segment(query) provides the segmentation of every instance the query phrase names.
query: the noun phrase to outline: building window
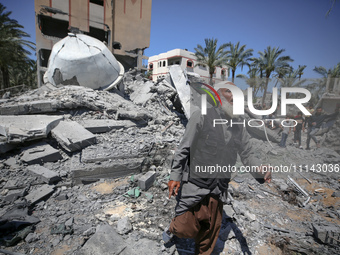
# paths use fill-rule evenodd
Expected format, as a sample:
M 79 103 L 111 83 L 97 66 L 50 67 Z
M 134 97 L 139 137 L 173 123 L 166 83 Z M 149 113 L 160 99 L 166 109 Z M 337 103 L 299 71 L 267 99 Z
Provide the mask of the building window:
M 207 70 L 206 66 L 202 64 L 198 64 L 198 67 L 203 70 Z
M 225 69 L 221 69 L 221 76 L 225 76 L 226 74 L 226 70 Z
M 193 61 L 189 60 L 187 60 L 187 67 L 188 67 L 192 68 L 193 66 Z
M 180 65 L 180 61 L 176 61 L 176 65 Z
M 86 31 L 84 34 L 88 35 L 97 39 L 102 42 L 104 42 L 108 43 L 108 32 L 101 29 L 100 29 L 93 27 L 90 26 L 89 28 L 89 32 L 87 33 Z
M 153 68 L 153 63 L 150 63 L 149 65 L 149 69 L 152 70 Z
M 69 30 L 68 31 L 69 23 L 66 21 L 62 20 L 54 19 L 51 17 L 43 15 L 38 15 L 38 24 L 40 29 L 43 34 L 43 35 L 56 37 L 61 38 L 67 37 Z
M 102 0 L 90 0 L 90 3 L 96 4 L 102 6 L 104 5 L 104 1 Z
M 51 50 L 47 49 L 40 49 L 38 55 L 39 53 L 39 59 L 38 57 L 39 63 L 39 65 L 43 67 L 48 67 L 48 60 L 51 53 Z
M 166 61 L 163 61 L 163 67 L 167 66 L 166 65 Z

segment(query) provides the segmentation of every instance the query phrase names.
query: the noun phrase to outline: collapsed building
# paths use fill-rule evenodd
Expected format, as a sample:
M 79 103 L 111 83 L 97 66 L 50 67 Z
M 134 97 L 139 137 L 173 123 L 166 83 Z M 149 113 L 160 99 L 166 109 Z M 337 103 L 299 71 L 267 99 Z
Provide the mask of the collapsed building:
M 142 71 L 146 69 L 144 61 L 148 59 L 144 54 L 144 50 L 149 47 L 150 43 L 151 10 L 152 0 L 115 0 L 111 1 L 105 0 L 88 0 L 85 4 L 83 0 L 35 0 L 36 30 L 36 45 L 37 67 L 38 87 L 43 84 L 43 76 L 47 69 L 48 62 L 53 45 L 67 36 L 69 32 L 74 33 L 87 35 L 97 39 L 105 44 L 119 62 L 123 65 L 126 70 L 133 68 Z
M 148 80 L 134 70 L 127 71 L 121 76 L 118 61 L 114 63 L 115 77 L 107 76 L 101 83 L 97 82 L 100 77 L 87 76 L 86 72 L 78 73 L 70 68 L 62 69 L 65 65 L 64 59 L 56 61 L 61 50 L 67 43 L 61 42 L 48 67 L 45 77 L 45 85 L 17 96 L 0 100 L 0 172 L 0 252 L 13 254 L 194 254 L 193 240 L 177 238 L 175 246 L 165 247 L 161 240 L 161 234 L 174 215 L 175 199 L 168 199 L 167 183 L 169 179 L 172 156 L 181 139 L 192 108 L 190 90 L 196 80 L 178 66 L 171 66 L 167 76 L 155 82 Z M 339 254 L 340 224 L 340 188 L 339 169 L 340 155 L 333 149 L 325 147 L 307 151 L 294 147 L 290 138 L 285 149 L 276 145 L 279 140 L 278 134 L 262 128 L 249 129 L 255 156 L 265 164 L 275 165 L 272 184 L 260 184 L 245 171 L 241 171 L 240 158 L 236 164 L 238 171 L 233 173 L 228 192 L 228 203 L 224 207 L 223 224 L 214 253 L 235 254 L 239 253 L 256 254 Z M 339 127 L 339 116 L 330 131 L 322 136 L 326 145 Z M 84 40 L 83 36 L 70 34 L 68 40 Z M 99 58 L 99 47 L 88 59 Z

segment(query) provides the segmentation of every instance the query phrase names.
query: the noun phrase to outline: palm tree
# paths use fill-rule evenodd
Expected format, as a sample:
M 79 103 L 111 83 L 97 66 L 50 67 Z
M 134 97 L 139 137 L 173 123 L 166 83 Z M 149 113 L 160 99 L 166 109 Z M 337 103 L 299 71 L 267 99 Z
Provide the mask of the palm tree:
M 251 67 L 247 72 L 248 76 L 244 75 L 245 74 L 240 74 L 235 77 L 244 79 L 247 84 L 253 89 L 252 92 L 253 99 L 255 99 L 258 92 L 263 89 L 264 81 L 263 83 L 263 78 L 259 77 L 260 70 L 259 69 L 255 67 Z
M 209 70 L 210 80 L 210 85 L 213 85 L 213 75 L 215 72 L 216 67 L 221 66 L 222 66 L 222 64 L 226 62 L 226 53 L 225 48 L 229 45 L 227 44 L 223 44 L 219 47 L 217 49 L 217 39 L 211 38 L 213 39 L 205 39 L 205 48 L 204 48 L 199 44 L 198 43 L 197 48 L 193 49 L 195 50 L 195 55 L 197 60 L 197 64 L 195 65 L 201 64 L 207 66 Z
M 257 58 L 254 57 L 249 59 L 253 62 L 250 65 L 251 68 L 255 68 L 259 70 L 260 78 L 263 78 L 264 68 L 264 60 L 261 55 Z
M 292 62 L 293 60 L 288 56 L 279 56 L 286 50 L 284 49 L 279 49 L 279 47 L 273 47 L 269 46 L 262 52 L 260 51 L 258 52 L 260 56 L 261 62 L 262 67 L 265 73 L 266 81 L 265 83 L 263 96 L 262 101 L 262 105 L 264 105 L 265 100 L 268 86 L 270 77 L 273 72 L 278 69 L 288 65 L 288 62 Z
M 277 78 L 277 79 L 276 83 L 274 87 L 276 87 L 279 81 L 279 80 L 288 75 L 291 75 L 293 72 L 293 67 L 288 64 L 285 64 L 285 65 L 278 67 L 275 71 L 276 74 L 273 76 Z
M 11 12 L 6 12 L 6 7 L 0 3 L 0 61 L 0 69 L 2 76 L 2 87 L 6 88 L 10 86 L 10 76 L 9 69 L 14 67 L 15 63 L 25 62 L 29 60 L 28 55 L 31 53 L 23 47 L 26 47 L 30 49 L 35 50 L 34 46 L 35 44 L 21 38 L 30 36 L 26 33 L 20 29 L 25 28 L 15 20 L 10 18 Z
M 298 66 L 298 67 L 297 71 L 298 75 L 300 81 L 301 77 L 304 73 L 303 72 L 306 67 L 306 65 L 300 66 L 299 64 Z
M 324 79 L 327 80 L 326 85 L 326 90 L 328 91 L 332 91 L 332 89 L 334 86 L 334 85 L 338 80 L 340 76 L 340 61 L 336 66 L 327 70 L 326 68 L 321 66 L 317 67 L 316 67 L 312 70 L 323 76 Z
M 238 66 L 239 67 L 240 66 L 242 71 L 243 69 L 244 64 L 245 65 L 249 66 L 248 60 L 249 61 L 251 56 L 252 56 L 253 49 L 245 49 L 246 45 L 244 45 L 240 46 L 240 42 L 237 42 L 236 45 L 235 45 L 230 42 L 228 45 L 230 49 L 227 54 L 227 57 L 228 61 L 226 64 L 232 72 L 232 82 L 234 83 L 235 72 Z
M 278 78 L 278 81 L 280 81 L 281 87 L 303 87 L 303 84 L 307 81 L 304 79 L 300 80 L 299 75 L 300 70 L 299 68 L 297 69 L 292 71 L 286 74 L 282 77 Z M 296 98 L 300 96 L 300 94 L 295 94 L 297 93 L 291 94 L 290 93 L 286 96 L 289 97 L 294 97 Z
M 36 87 L 37 83 L 37 68 L 36 61 L 29 59 L 28 60 L 23 62 L 17 63 L 17 62 L 12 65 L 9 69 L 10 79 L 10 84 L 20 85 L 24 85 L 26 89 L 27 88 L 32 88 Z
M 326 84 L 326 80 L 323 78 L 319 79 L 318 79 L 314 82 L 307 85 L 306 88 L 311 94 L 311 98 L 309 102 L 315 105 L 318 103 L 321 97 L 325 92 Z

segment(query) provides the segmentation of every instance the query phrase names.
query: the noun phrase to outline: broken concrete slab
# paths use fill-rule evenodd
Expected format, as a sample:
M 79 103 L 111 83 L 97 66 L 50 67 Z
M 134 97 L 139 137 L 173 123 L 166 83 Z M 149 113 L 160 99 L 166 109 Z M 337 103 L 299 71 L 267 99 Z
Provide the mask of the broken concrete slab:
M 0 136 L 2 136 L 6 137 L 7 135 L 6 128 L 4 126 L 0 125 Z
M 133 87 L 134 90 L 135 91 L 130 94 L 130 98 L 134 103 L 138 105 L 142 105 L 144 104 L 152 97 L 153 93 L 149 91 L 151 90 L 150 89 L 154 84 L 154 83 L 150 81 Z
M 314 236 L 323 243 L 327 244 L 340 245 L 340 230 L 338 226 L 334 225 L 322 225 L 314 223 L 312 223 L 313 231 Z
M 15 168 L 18 164 L 16 159 L 12 157 L 10 158 L 9 158 L 3 163 L 6 165 L 12 168 Z
M 116 118 L 119 119 L 125 120 L 128 119 L 136 121 L 141 124 L 147 124 L 147 122 L 148 120 L 153 118 L 150 114 L 143 110 L 137 111 L 133 111 L 121 109 L 119 109 L 116 114 Z
M 97 146 L 93 145 L 86 148 L 82 150 L 82 155 L 81 162 L 86 163 L 90 163 L 101 162 L 114 159 L 119 159 L 138 158 L 146 155 L 148 150 L 150 146 L 142 144 L 140 146 L 136 146 L 138 142 L 138 139 L 132 139 L 126 140 L 117 138 L 113 143 L 106 142 L 102 144 Z M 148 141 L 146 137 L 145 137 L 144 141 Z
M 182 69 L 181 66 L 177 65 L 173 65 L 169 67 L 169 71 L 171 79 L 173 85 L 176 89 L 182 105 L 184 113 L 188 120 L 190 117 L 190 101 L 191 97 L 190 88 L 187 75 L 185 70 Z
M 11 190 L 16 189 L 18 189 L 22 187 L 18 187 L 18 180 L 8 180 L 5 185 L 4 188 L 5 189 Z
M 96 139 L 95 135 L 76 122 L 74 121 L 60 121 L 59 123 L 51 132 L 52 135 L 65 150 L 72 152 L 79 150 L 88 146 L 96 143 Z
M 4 198 L 4 200 L 9 202 L 13 202 L 19 198 L 20 197 L 22 197 L 26 195 L 27 194 L 27 190 L 28 189 L 25 188 L 21 189 L 9 190 Z
M 43 142 L 36 144 L 25 149 L 23 154 L 21 158 L 22 161 L 27 163 L 28 164 L 41 164 L 45 162 L 55 162 L 61 159 L 62 159 L 62 157 L 59 151 L 48 144 L 44 142 Z
M 48 169 L 42 166 L 38 165 L 32 165 L 27 167 L 27 171 L 28 171 L 34 175 L 39 176 L 43 182 L 48 183 L 46 184 L 51 184 L 60 180 L 61 179 L 59 175 L 54 171 Z
M 104 162 L 99 165 L 99 164 L 88 163 L 84 164 L 77 164 L 79 165 L 73 164 L 71 165 L 72 175 L 73 181 L 77 184 L 83 181 L 104 178 L 116 178 L 140 172 L 144 158 L 134 158 L 132 159 L 126 159 L 120 160 L 120 159 Z
M 38 187 L 33 190 L 29 192 L 29 194 L 25 196 L 26 200 L 31 204 L 34 204 L 47 196 L 53 193 L 54 191 L 54 186 L 52 185 L 45 184 L 44 186 Z
M 163 254 L 159 245 L 159 241 L 152 240 L 145 238 L 143 238 L 137 241 L 133 240 L 130 236 L 130 238 L 125 241 L 130 245 L 126 249 L 122 251 L 121 255 L 128 255 L 135 254 L 142 255 L 159 254 Z M 171 252 L 168 254 L 174 254 L 175 250 L 173 250 L 174 252 L 169 251 Z M 175 247 L 175 246 L 176 245 L 172 246 Z
M 1 225 L 0 230 L 3 231 L 8 227 L 12 225 L 17 228 L 21 225 L 34 224 L 39 222 L 40 220 L 37 218 L 33 216 L 28 215 L 28 208 L 21 205 L 14 205 L 11 209 L 7 210 L 0 218 Z
M 108 132 L 114 129 L 127 128 L 132 127 L 137 125 L 133 122 L 129 120 L 113 120 L 107 119 L 109 120 L 93 119 L 85 119 L 78 122 L 80 124 L 86 129 L 92 133 L 101 133 Z
M 16 148 L 19 143 L 14 143 L 10 144 L 6 142 L 0 142 L 0 154 L 5 153 L 12 150 Z
M 138 186 L 144 191 L 148 190 L 153 184 L 156 178 L 156 172 L 152 171 L 148 171 L 147 173 L 138 179 Z
M 108 254 L 117 255 L 121 253 L 127 246 L 124 239 L 109 225 L 102 225 L 98 226 L 96 232 L 85 244 L 76 254 L 79 255 L 97 255 Z
M 11 105 L 7 105 L 0 107 L 0 115 L 23 115 L 41 113 L 47 113 L 56 112 L 57 110 L 57 101 L 53 100 L 54 101 L 42 100 L 37 100 L 37 101 L 18 103 L 20 104 Z
M 62 116 L 35 115 L 21 115 L 19 116 L 0 116 L 0 123 L 2 123 L 2 126 L 6 128 L 7 132 L 7 143 L 20 143 L 26 141 L 35 140 L 43 138 L 46 138 L 49 133 L 63 118 Z
M 127 234 L 128 233 L 132 230 L 132 226 L 128 216 L 127 216 L 125 217 L 124 217 L 118 220 L 117 225 L 117 232 L 121 235 Z

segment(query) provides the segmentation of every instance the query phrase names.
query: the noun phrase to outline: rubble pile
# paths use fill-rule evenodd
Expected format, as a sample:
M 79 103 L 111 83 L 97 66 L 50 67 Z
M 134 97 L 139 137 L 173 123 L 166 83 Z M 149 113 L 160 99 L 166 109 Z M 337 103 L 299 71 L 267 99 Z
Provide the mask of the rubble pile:
M 0 100 L 0 149 L 1 153 L 0 170 L 0 252 L 13 254 L 194 254 L 194 240 L 174 238 L 175 244 L 170 247 L 165 247 L 161 238 L 163 231 L 174 216 L 175 198 L 168 199 L 167 183 L 169 179 L 170 167 L 173 154 L 182 136 L 187 121 L 177 91 L 169 78 L 154 83 L 133 72 L 127 72 L 123 79 L 124 91 L 99 91 L 78 86 L 55 87 L 48 85 L 22 95 Z M 223 224 L 214 254 L 335 254 L 339 253 L 340 227 L 340 186 L 339 169 L 340 155 L 332 149 L 324 147 L 307 151 L 296 148 L 292 143 L 292 134 L 289 135 L 286 148 L 281 148 L 275 143 L 253 137 L 250 141 L 255 149 L 253 154 L 262 160 L 263 164 L 284 167 L 274 173 L 272 184 L 261 184 L 240 168 L 241 164 L 239 158 L 236 164 L 238 172 L 233 173 L 229 188 L 228 204 L 224 206 Z M 325 171 L 315 168 L 318 164 L 337 167 L 331 171 Z M 333 130 L 338 130 L 340 122 L 336 122 Z M 304 132 L 303 144 L 307 137 Z
M 340 153 L 340 139 L 338 139 L 338 137 L 340 133 L 340 116 L 338 116 L 333 126 L 328 133 L 326 133 L 324 141 L 324 145 L 334 150 L 339 153 Z

